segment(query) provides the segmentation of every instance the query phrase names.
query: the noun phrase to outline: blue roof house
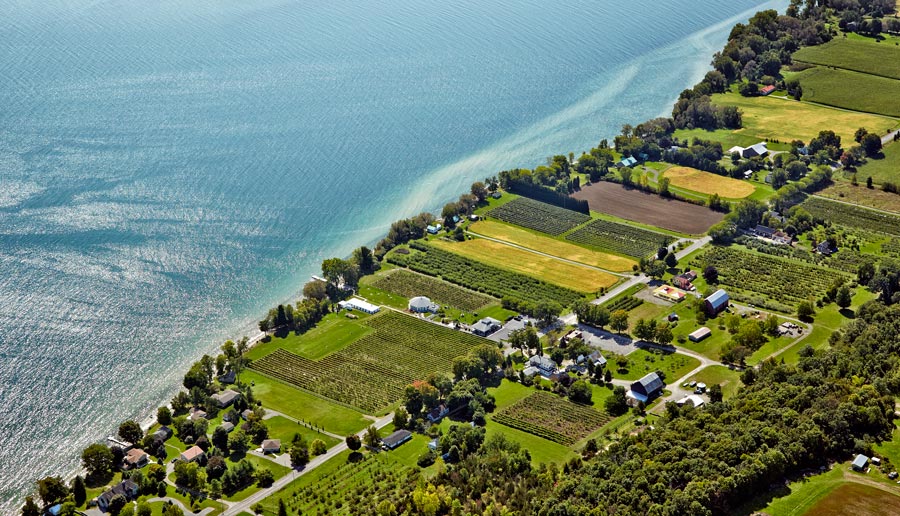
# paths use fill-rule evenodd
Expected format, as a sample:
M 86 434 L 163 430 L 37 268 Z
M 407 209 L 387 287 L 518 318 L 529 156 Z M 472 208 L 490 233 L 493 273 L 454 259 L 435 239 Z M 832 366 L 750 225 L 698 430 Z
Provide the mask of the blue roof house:
M 706 311 L 711 315 L 714 316 L 725 310 L 729 305 L 729 297 L 725 290 L 720 289 L 705 299 Z

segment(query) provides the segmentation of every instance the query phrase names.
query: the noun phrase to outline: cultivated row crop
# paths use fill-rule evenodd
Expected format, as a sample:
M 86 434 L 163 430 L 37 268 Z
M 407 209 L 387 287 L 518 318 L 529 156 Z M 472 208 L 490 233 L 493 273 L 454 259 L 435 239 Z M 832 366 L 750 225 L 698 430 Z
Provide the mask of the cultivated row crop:
M 843 203 L 832 201 L 817 197 L 809 197 L 801 206 L 815 218 L 850 227 L 892 235 L 900 237 L 900 216 L 890 214 Z
M 494 421 L 570 447 L 611 420 L 609 415 L 583 405 L 578 405 L 556 395 L 544 392 L 536 392 L 491 416 Z
M 474 312 L 496 301 L 492 297 L 428 276 L 401 269 L 393 271 L 381 277 L 374 283 L 374 287 L 409 298 L 417 296 L 427 296 L 436 303 L 443 304 L 465 311 Z
M 405 386 L 434 372 L 449 372 L 453 358 L 464 355 L 473 347 L 487 341 L 475 336 L 391 311 L 367 319 L 363 322 L 375 330 L 341 350 L 316 361 L 310 360 L 281 349 L 253 362 L 250 368 L 319 395 L 360 409 L 367 413 L 376 413 L 401 399 Z
M 413 251 L 406 255 L 393 253 L 387 258 L 390 263 L 406 267 L 418 272 L 433 276 L 438 276 L 449 282 L 496 297 L 536 304 L 542 301 L 555 301 L 565 308 L 583 297 L 580 293 L 527 276 L 495 267 L 415 241 L 410 243 L 410 247 Z
M 524 197 L 520 197 L 508 203 L 493 209 L 485 214 L 509 223 L 557 236 L 591 219 L 588 215 L 537 201 Z
M 566 239 L 577 243 L 589 245 L 626 255 L 641 258 L 655 252 L 661 247 L 669 245 L 675 240 L 670 236 L 632 226 L 605 220 L 597 219 L 567 235 Z
M 755 293 L 784 305 L 793 306 L 806 299 L 819 297 L 838 280 L 848 278 L 835 271 L 790 260 L 785 260 L 741 250 L 734 247 L 714 247 L 699 257 L 699 262 L 706 266 L 714 266 L 718 271 L 718 282 L 732 290 Z
M 629 311 L 641 305 L 643 301 L 633 296 L 625 296 L 603 306 L 610 312 L 621 310 Z

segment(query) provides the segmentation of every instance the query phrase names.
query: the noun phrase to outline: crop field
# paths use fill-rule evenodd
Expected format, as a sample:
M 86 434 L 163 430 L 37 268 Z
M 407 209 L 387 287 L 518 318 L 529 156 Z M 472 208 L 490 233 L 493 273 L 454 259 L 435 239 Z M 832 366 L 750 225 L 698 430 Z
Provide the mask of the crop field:
M 641 258 L 656 252 L 660 247 L 670 245 L 675 239 L 670 236 L 636 227 L 601 219 L 597 219 L 565 236 L 569 240 L 579 243 L 594 246 L 630 256 Z
M 884 233 L 889 235 L 900 236 L 900 215 L 894 215 L 856 206 L 815 197 L 809 197 L 802 205 L 805 210 L 815 217 L 830 221 L 833 223 L 869 231 Z
M 409 247 L 414 250 L 407 255 L 392 253 L 388 256 L 388 262 L 407 267 L 418 272 L 440 277 L 445 280 L 499 298 L 509 297 L 513 299 L 537 303 L 544 300 L 554 301 L 565 307 L 584 297 L 574 290 L 558 286 L 532 277 L 482 263 L 458 254 L 442 250 L 436 247 L 413 241 Z
M 872 114 L 849 112 L 805 102 L 801 102 L 770 97 L 743 97 L 737 93 L 715 94 L 712 101 L 718 105 L 731 105 L 743 110 L 743 128 L 734 132 L 741 134 L 745 133 L 764 138 L 777 139 L 783 142 L 794 140 L 810 141 L 825 127 L 841 136 L 843 142 L 852 142 L 855 131 L 864 126 L 868 131 L 883 134 L 898 125 L 897 121 Z
M 557 236 L 589 220 L 588 215 L 534 200 L 524 197 L 520 197 L 510 202 L 488 211 L 486 215 L 509 223 Z
M 822 45 L 804 47 L 793 54 L 793 60 L 812 64 L 835 67 L 863 73 L 886 77 L 900 80 L 900 47 L 884 44 L 878 44 L 862 41 L 838 38 Z
M 749 182 L 719 175 L 683 166 L 676 166 L 665 171 L 663 177 L 669 178 L 673 186 L 709 195 L 717 194 L 722 197 L 732 199 L 739 199 L 747 197 L 755 192 L 755 187 Z
M 538 234 L 504 223 L 488 220 L 483 220 L 472 225 L 469 229 L 473 233 L 497 239 L 565 259 L 617 272 L 631 271 L 636 262 L 626 258 L 606 253 L 595 251 L 573 244 Z
M 808 509 L 804 514 L 812 516 L 852 516 L 857 515 L 878 516 L 900 516 L 900 499 L 896 495 L 873 486 L 852 482 L 848 482 L 840 485 Z
M 572 196 L 578 199 L 587 200 L 592 211 L 610 214 L 620 218 L 687 234 L 703 234 L 714 224 L 722 220 L 724 215 L 704 207 L 647 193 L 634 189 L 629 189 L 615 183 L 607 182 L 599 182 L 584 187 Z
M 853 203 L 881 210 L 892 211 L 900 215 L 900 195 L 895 194 L 883 191 L 877 188 L 870 189 L 863 186 L 854 186 L 850 183 L 841 181 L 834 184 L 816 194 L 830 199 Z M 900 178 L 900 163 L 898 163 L 895 174 L 896 178 Z M 863 185 L 866 179 L 860 181 Z
M 623 296 L 603 306 L 610 312 L 621 310 L 630 311 L 639 306 L 644 302 L 640 299 L 633 296 Z
M 786 260 L 742 250 L 734 247 L 714 247 L 697 258 L 701 264 L 715 266 L 719 273 L 719 283 L 727 289 L 732 298 L 745 302 L 752 303 L 764 306 L 766 298 L 773 300 L 781 306 L 771 306 L 785 311 L 792 310 L 798 303 L 811 297 L 820 297 L 837 279 L 847 279 L 838 272 L 791 260 Z M 752 294 L 762 295 L 763 300 L 757 300 Z
M 389 271 L 374 282 L 374 287 L 409 298 L 420 296 L 427 296 L 435 302 L 466 311 L 475 311 L 497 301 L 489 296 L 428 276 L 401 269 Z
M 896 117 L 900 115 L 900 104 L 897 100 L 900 96 L 900 80 L 888 78 L 845 70 L 822 67 L 815 67 L 796 74 L 803 89 L 802 100 L 853 110 Z
M 342 350 L 315 361 L 304 358 L 281 349 L 253 362 L 250 367 L 259 372 L 327 398 L 355 407 L 367 413 L 377 413 L 401 399 L 405 386 L 418 379 L 423 379 L 431 372 L 448 371 L 453 358 L 466 354 L 472 347 L 487 342 L 483 339 L 391 311 L 387 311 L 362 322 L 375 330 Z
M 546 439 L 570 447 L 611 420 L 610 416 L 587 406 L 579 405 L 553 394 L 538 391 L 491 416 L 493 421 Z

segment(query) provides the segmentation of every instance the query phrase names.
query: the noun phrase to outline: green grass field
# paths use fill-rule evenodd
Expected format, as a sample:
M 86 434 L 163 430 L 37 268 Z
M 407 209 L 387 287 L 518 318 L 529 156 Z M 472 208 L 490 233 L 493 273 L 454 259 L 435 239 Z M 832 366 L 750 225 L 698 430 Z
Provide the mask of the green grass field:
M 242 373 L 242 382 L 254 382 L 253 395 L 267 407 L 300 420 L 306 421 L 338 435 L 348 435 L 366 428 L 371 421 L 363 417 L 361 413 L 351 409 L 328 401 L 252 371 L 248 370 Z
M 896 79 L 900 79 L 900 47 L 883 43 L 876 43 L 872 40 L 862 40 L 843 38 L 837 38 L 822 45 L 806 47 L 802 48 L 793 54 L 793 60 L 813 64 L 834 67 Z
M 699 361 L 692 357 L 675 353 L 665 353 L 649 351 L 644 349 L 638 349 L 627 355 L 629 362 L 627 372 L 620 372 L 614 362 L 609 366 L 614 378 L 635 381 L 649 373 L 657 371 L 663 371 L 667 382 L 672 382 L 679 379 L 700 365 Z
M 746 134 L 761 138 L 777 139 L 785 143 L 795 139 L 808 142 L 821 131 L 827 128 L 840 135 L 843 141 L 852 142 L 855 131 L 862 126 L 873 132 L 883 134 L 900 125 L 898 121 L 872 114 L 849 112 L 805 102 L 800 102 L 770 97 L 743 97 L 735 93 L 713 95 L 713 102 L 719 105 L 731 105 L 743 110 L 743 128 L 735 131 L 736 134 Z
M 282 477 L 291 471 L 290 468 L 278 464 L 271 460 L 248 454 L 242 458 L 252 463 L 257 471 L 261 469 L 268 469 L 272 472 L 276 480 Z M 225 500 L 232 501 L 240 501 L 257 492 L 262 489 L 254 483 L 244 489 L 230 495 L 225 498 Z M 229 459 L 225 459 L 230 468 L 234 463 Z
M 674 132 L 674 136 L 684 141 L 691 141 L 695 138 L 721 143 L 725 151 L 734 146 L 748 147 L 760 142 L 766 138 L 744 131 L 737 132 L 724 129 L 712 131 L 701 129 L 679 129 Z M 789 143 L 779 143 L 769 142 L 768 149 L 775 151 L 785 151 L 790 150 Z
M 261 343 L 253 347 L 246 356 L 252 360 L 259 359 L 277 349 L 282 349 L 312 360 L 316 360 L 342 349 L 356 340 L 373 331 L 371 328 L 355 320 L 349 319 L 342 314 L 328 314 L 320 321 L 316 327 L 303 334 L 298 335 L 292 332 L 283 338 L 274 337 L 268 342 Z
M 300 434 L 308 444 L 317 439 L 323 440 L 328 448 L 340 443 L 338 439 L 309 428 L 290 419 L 280 416 L 275 416 L 264 421 L 269 431 L 269 438 L 280 439 L 283 444 L 291 442 L 295 434 Z
M 900 81 L 898 80 L 846 70 L 823 67 L 816 67 L 804 71 L 796 75 L 803 89 L 802 101 L 813 102 L 846 109 L 895 117 L 900 117 Z M 832 127 L 827 123 L 822 123 L 821 128 Z
M 887 181 L 896 183 L 900 183 L 900 142 L 892 142 L 884 147 L 882 153 L 884 157 L 880 159 L 868 159 L 867 163 L 858 168 L 857 177 L 860 184 L 865 184 L 866 178 L 871 177 L 875 183 L 882 183 Z M 899 197 L 895 194 L 888 194 L 897 197 Z
M 708 388 L 716 383 L 722 387 L 723 397 L 726 400 L 735 394 L 742 384 L 740 380 L 740 373 L 720 365 L 715 365 L 704 368 L 696 374 L 690 377 L 688 381 L 693 380 L 707 384 Z

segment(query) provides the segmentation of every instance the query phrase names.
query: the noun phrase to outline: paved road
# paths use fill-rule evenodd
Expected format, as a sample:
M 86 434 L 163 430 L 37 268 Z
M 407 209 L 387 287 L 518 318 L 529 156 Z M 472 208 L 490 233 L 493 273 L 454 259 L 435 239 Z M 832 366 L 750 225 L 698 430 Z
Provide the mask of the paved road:
M 486 236 L 470 231 L 466 231 L 466 233 L 474 236 L 505 245 L 529 252 L 559 261 L 575 265 L 592 269 L 621 277 L 627 276 L 627 274 L 615 272 L 609 270 L 560 257 L 532 249 L 506 241 Z
M 346 441 L 342 440 L 339 444 L 331 448 L 324 454 L 314 458 L 300 471 L 295 470 L 291 473 L 277 480 L 271 487 L 258 491 L 244 500 L 231 504 L 222 514 L 222 516 L 234 516 L 244 511 L 251 513 L 250 508 L 264 499 L 273 494 L 297 478 L 306 474 L 323 464 L 330 459 L 347 450 L 347 446 Z M 393 418 L 393 412 L 375 421 L 374 426 L 379 429 L 383 428 L 392 422 Z M 365 429 L 356 434 L 363 438 Z

